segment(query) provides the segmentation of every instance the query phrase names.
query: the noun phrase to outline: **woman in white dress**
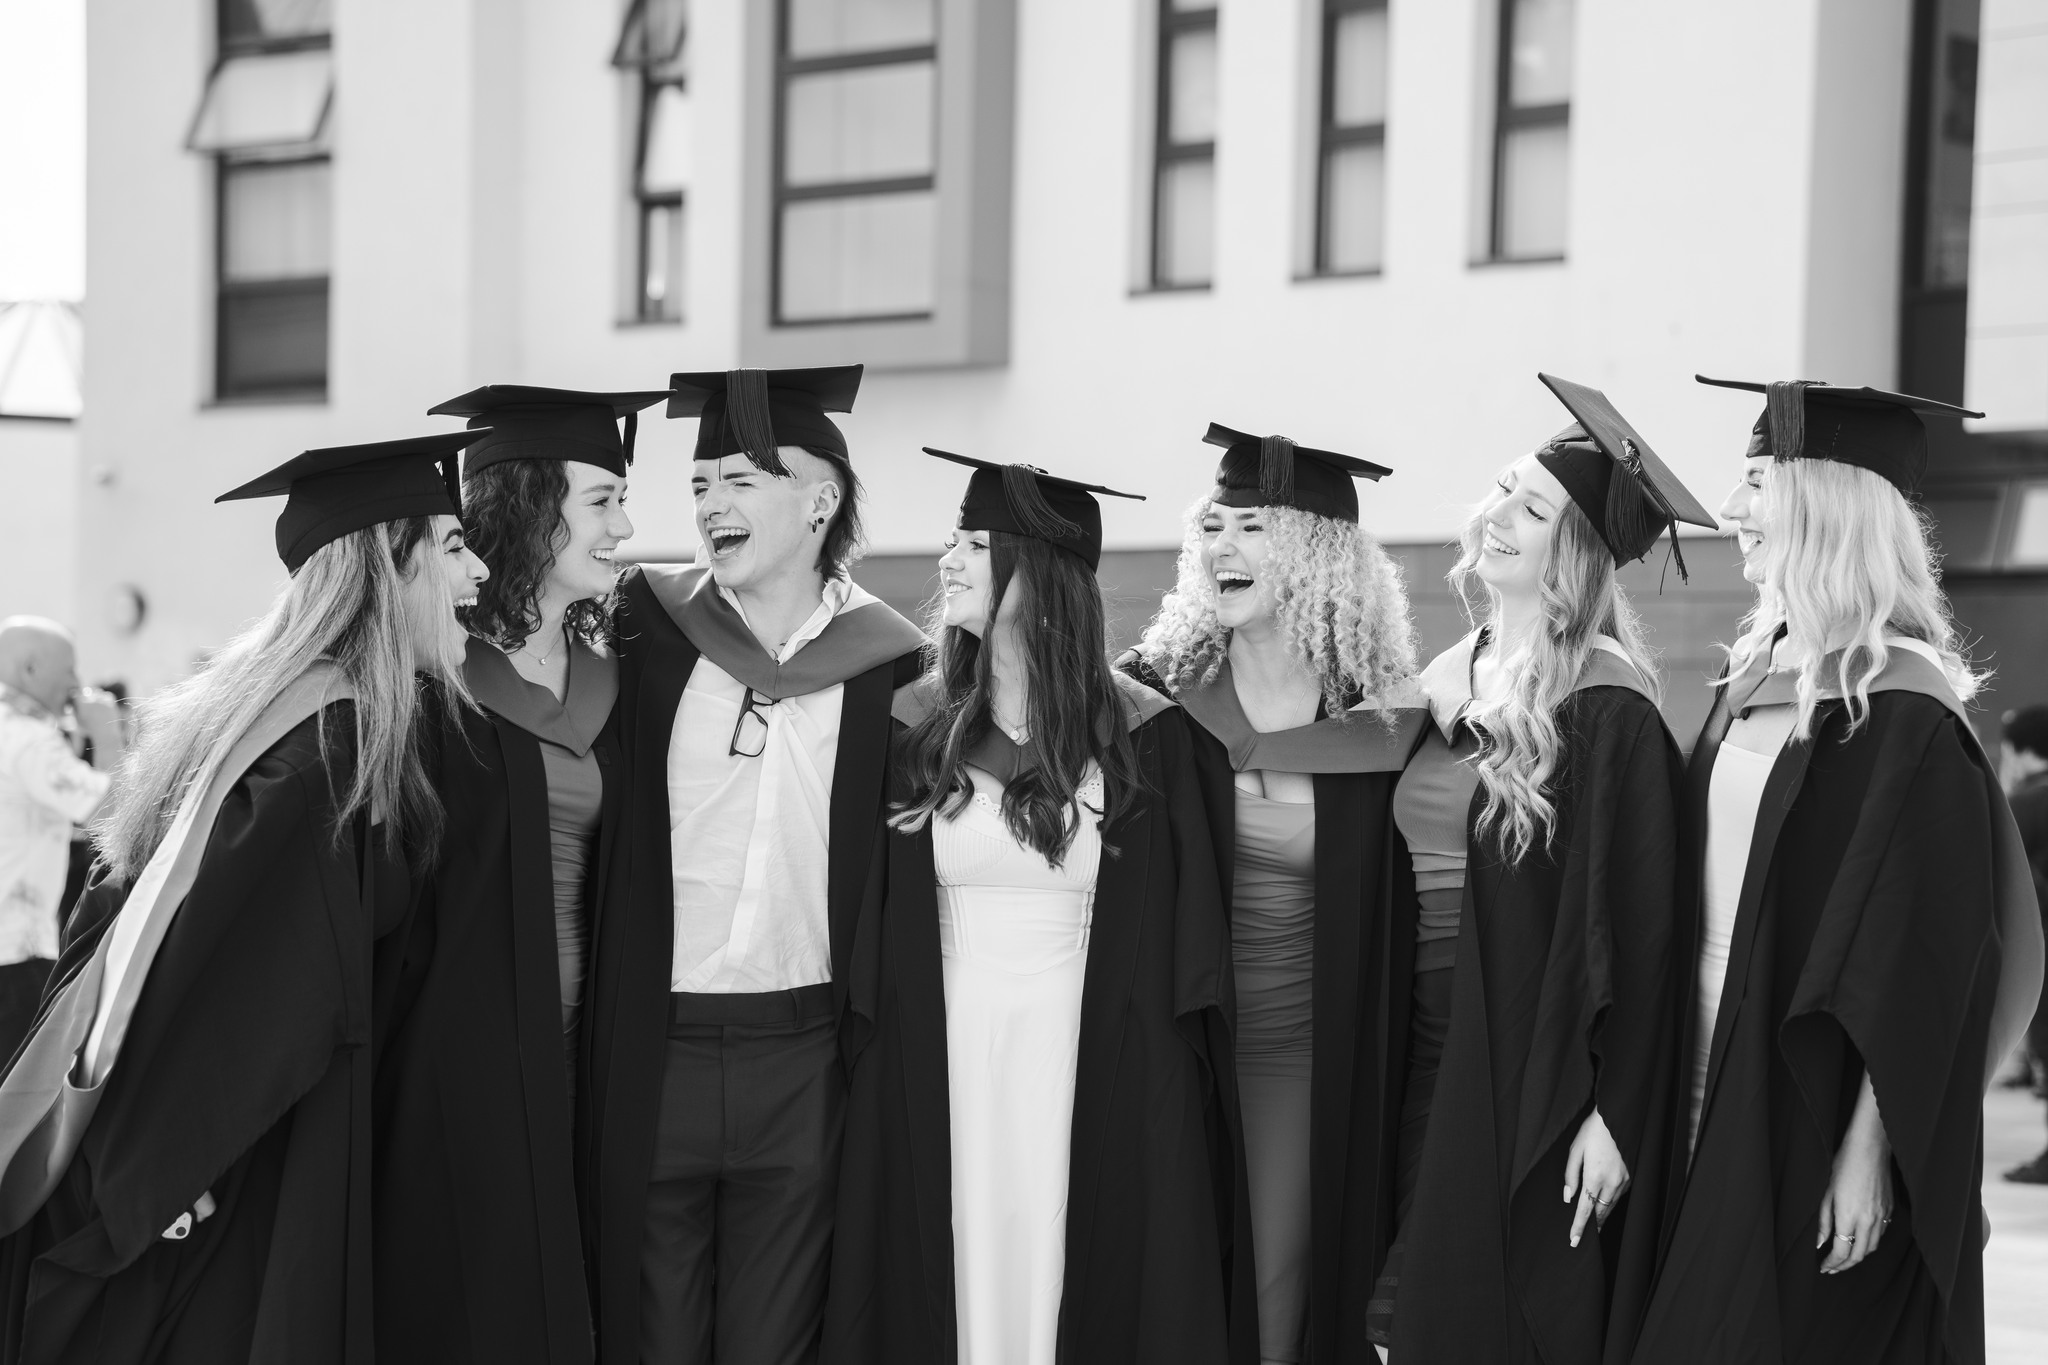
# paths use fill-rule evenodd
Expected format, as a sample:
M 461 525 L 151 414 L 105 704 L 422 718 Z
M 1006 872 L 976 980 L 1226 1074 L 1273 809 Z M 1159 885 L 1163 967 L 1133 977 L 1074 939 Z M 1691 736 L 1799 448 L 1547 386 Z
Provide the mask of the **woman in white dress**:
M 1241 1187 L 1228 1031 L 1229 940 L 1184 720 L 1168 700 L 1109 669 L 1098 585 L 1101 488 L 948 455 L 976 468 L 941 570 L 935 669 L 898 700 L 890 824 L 856 938 L 845 1029 L 852 1078 L 824 1359 L 872 1362 L 957 1360 L 972 1365 L 1047 1365 L 1059 1361 L 1225 1362 L 1251 1321 L 1249 1257 L 1229 1255 Z

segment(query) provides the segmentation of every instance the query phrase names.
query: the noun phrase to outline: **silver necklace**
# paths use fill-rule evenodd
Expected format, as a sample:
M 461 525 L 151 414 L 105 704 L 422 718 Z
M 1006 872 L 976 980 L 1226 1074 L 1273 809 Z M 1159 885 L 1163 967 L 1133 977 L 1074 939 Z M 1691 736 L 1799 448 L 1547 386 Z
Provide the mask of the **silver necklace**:
M 522 645 L 522 650 L 530 654 L 538 664 L 544 667 L 548 665 L 552 655 L 542 655 L 534 648 L 530 639 Z M 560 643 L 567 643 L 567 628 L 565 622 L 560 639 Z M 559 648 L 554 652 L 559 654 Z

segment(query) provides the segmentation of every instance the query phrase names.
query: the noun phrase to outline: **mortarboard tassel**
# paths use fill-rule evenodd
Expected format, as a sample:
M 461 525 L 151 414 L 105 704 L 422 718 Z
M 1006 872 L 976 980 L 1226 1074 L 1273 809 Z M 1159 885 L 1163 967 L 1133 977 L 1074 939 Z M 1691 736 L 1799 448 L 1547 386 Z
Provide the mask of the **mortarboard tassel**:
M 1268 506 L 1292 506 L 1295 493 L 1295 442 L 1283 436 L 1265 436 L 1261 440 L 1260 479 L 1261 495 Z
M 1037 475 L 1044 472 L 1024 464 L 1008 464 L 1001 467 L 1005 498 L 1012 513 L 1028 535 L 1051 542 L 1081 535 L 1083 528 L 1055 512 L 1045 500 L 1037 481 Z
M 788 473 L 777 452 L 767 385 L 767 372 L 760 369 L 736 369 L 728 373 L 724 419 L 756 467 L 773 476 L 784 478 Z
M 1610 547 L 1643 545 L 1668 532 L 1672 547 L 1672 561 L 1679 571 L 1682 583 L 1689 583 L 1689 575 L 1677 546 L 1676 518 L 1645 475 L 1642 457 L 1634 442 L 1625 438 L 1621 457 L 1609 484 L 1605 510 L 1606 529 Z
M 1766 413 L 1770 432 L 1770 454 L 1779 459 L 1800 458 L 1805 451 L 1805 389 L 1820 384 L 1824 381 L 1799 380 L 1795 381 L 1773 381 L 1768 385 Z
M 638 411 L 629 411 L 624 418 L 623 447 L 623 462 L 630 468 L 634 460 L 638 421 Z
M 460 472 L 457 454 L 451 453 L 440 459 L 439 466 L 448 495 L 456 510 L 458 518 L 462 515 L 463 502 Z

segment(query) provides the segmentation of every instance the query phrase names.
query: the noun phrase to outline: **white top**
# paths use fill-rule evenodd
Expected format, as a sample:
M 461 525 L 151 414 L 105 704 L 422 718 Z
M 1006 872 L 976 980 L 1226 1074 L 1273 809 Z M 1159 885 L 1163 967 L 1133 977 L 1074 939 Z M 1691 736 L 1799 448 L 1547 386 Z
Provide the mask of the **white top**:
M 1696 1142 L 1715 1027 L 1729 958 L 1731 941 L 1764 787 L 1797 718 L 1796 703 L 1754 706 L 1732 722 L 1716 754 L 1709 788 L 1707 842 L 1703 869 L 1702 920 L 1696 981 L 1695 1031 L 1688 1142 Z M 1910 651 L 1941 667 L 1940 654 L 1928 644 L 1906 637 L 1886 636 L 1886 647 Z
M 1082 999 L 1101 842 L 1097 818 L 1103 803 L 1101 773 L 1092 770 L 1078 792 L 1081 822 L 1059 868 L 1014 838 L 1000 816 L 1001 783 L 975 769 L 976 795 L 957 815 L 932 821 L 946 1016 L 958 1359 L 965 1365 L 1053 1365 L 1065 1270 L 1065 1226 Z
M 0 689 L 0 965 L 57 956 L 61 902 L 68 869 L 68 848 L 74 824 L 84 823 L 105 797 L 111 779 L 76 756 L 55 719 L 7 689 Z
M 679 704 L 667 760 L 675 920 L 671 989 L 707 993 L 769 992 L 825 982 L 831 977 L 827 888 L 830 798 L 844 695 L 843 684 L 773 703 L 756 696 L 756 709 L 766 718 L 766 744 L 758 758 L 729 754 L 748 689 L 708 657 L 698 658 Z M 775 655 L 784 662 L 823 631 L 837 613 L 877 600 L 846 579 L 830 579 L 819 608 Z M 719 590 L 729 603 L 744 614 L 735 595 Z

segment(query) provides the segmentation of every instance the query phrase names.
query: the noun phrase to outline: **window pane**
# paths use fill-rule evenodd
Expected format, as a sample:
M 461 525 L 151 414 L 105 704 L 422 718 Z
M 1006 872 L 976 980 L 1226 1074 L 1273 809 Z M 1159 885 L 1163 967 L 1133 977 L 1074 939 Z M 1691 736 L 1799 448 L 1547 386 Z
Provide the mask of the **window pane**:
M 642 292 L 640 315 L 645 320 L 676 320 L 682 317 L 684 274 L 684 239 L 685 209 L 682 203 L 650 203 L 642 206 Z
M 916 62 L 796 77 L 788 85 L 785 160 L 785 181 L 794 186 L 931 174 L 933 167 L 935 66 L 929 62 Z
M 1508 130 L 1504 136 L 1502 178 L 1502 254 L 1508 257 L 1534 257 L 1562 255 L 1565 249 L 1569 154 L 1568 126 L 1560 124 Z
M 2034 484 L 2026 487 L 2021 494 L 2019 513 L 2008 562 L 2015 565 L 2048 565 L 2048 484 Z
M 1519 108 L 1569 102 L 1572 79 L 1573 0 L 1514 0 L 1512 11 L 1513 30 L 1509 77 L 1511 104 Z
M 780 320 L 785 322 L 851 318 L 931 312 L 935 295 L 934 262 L 936 196 L 932 191 L 793 202 L 783 209 L 780 273 Z
M 935 0 L 790 0 L 788 42 L 789 55 L 802 58 L 926 45 L 936 41 Z
M 1335 126 L 1350 127 L 1379 124 L 1385 121 L 1388 17 L 1385 8 L 1341 14 L 1334 27 L 1331 75 L 1333 86 L 1330 99 Z
M 1161 168 L 1157 205 L 1158 285 L 1200 285 L 1210 283 L 1213 266 L 1213 162 L 1204 159 L 1166 164 Z
M 1376 269 L 1381 265 L 1384 179 L 1384 147 L 1377 145 L 1356 145 L 1332 149 L 1326 163 L 1324 194 L 1324 270 L 1353 271 Z
M 231 45 L 313 36 L 331 32 L 331 0 L 219 0 L 223 41 Z
M 1216 79 L 1217 35 L 1213 29 L 1175 35 L 1170 48 L 1168 133 L 1171 143 L 1196 143 L 1214 140 L 1216 127 L 1217 83 Z
M 326 161 L 293 164 L 231 166 L 223 167 L 222 222 L 222 274 L 229 281 L 274 280 L 326 276 L 330 267 L 330 204 L 331 166 Z
M 682 190 L 690 184 L 693 146 L 691 107 L 688 95 L 680 86 L 648 85 L 647 96 L 653 103 L 647 114 L 647 130 L 639 187 L 641 193 L 652 194 Z
M 333 89 L 331 52 L 320 49 L 231 58 L 218 69 L 209 85 L 189 143 L 191 150 L 206 152 L 241 151 L 306 145 L 318 137 Z
M 328 285 L 325 279 L 281 287 L 265 287 L 255 292 L 222 294 L 218 321 L 221 329 L 219 392 L 226 394 L 285 389 L 325 388 L 328 341 Z

